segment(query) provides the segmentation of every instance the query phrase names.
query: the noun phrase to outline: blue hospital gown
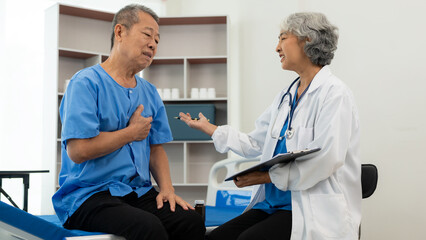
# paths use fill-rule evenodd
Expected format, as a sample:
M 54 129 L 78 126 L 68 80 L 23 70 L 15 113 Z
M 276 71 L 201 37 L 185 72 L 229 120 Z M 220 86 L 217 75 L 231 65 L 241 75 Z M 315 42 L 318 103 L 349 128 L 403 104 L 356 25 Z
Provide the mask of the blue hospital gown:
M 168 122 L 164 105 L 154 86 L 142 78 L 135 75 L 137 85 L 133 88 L 126 88 L 119 85 L 99 64 L 80 71 L 73 76 L 60 105 L 60 114 L 62 125 L 61 142 L 62 165 L 59 177 L 60 188 L 54 195 L 52 199 L 55 211 L 63 224 L 78 208 L 82 203 L 95 193 L 108 190 L 114 196 L 124 196 L 134 191 L 140 197 L 152 188 L 149 168 L 150 152 L 150 145 L 166 143 L 172 140 L 172 136 Z M 147 117 L 152 116 L 153 120 L 150 132 L 147 138 L 141 141 L 132 142 L 107 155 L 78 164 L 74 163 L 68 156 L 66 151 L 68 139 L 82 139 L 95 137 L 101 132 L 111 132 L 125 128 L 135 110 L 141 103 L 144 107 L 142 116 Z

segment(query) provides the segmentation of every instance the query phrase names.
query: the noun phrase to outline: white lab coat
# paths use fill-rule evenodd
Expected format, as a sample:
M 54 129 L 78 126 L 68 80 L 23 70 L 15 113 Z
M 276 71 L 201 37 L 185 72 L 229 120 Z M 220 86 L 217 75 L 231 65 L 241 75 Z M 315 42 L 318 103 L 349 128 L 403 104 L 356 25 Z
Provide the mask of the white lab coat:
M 290 190 L 292 194 L 292 240 L 322 240 L 328 239 L 351 240 L 358 239 L 358 230 L 361 219 L 361 202 L 362 198 L 361 181 L 361 163 L 359 157 L 359 122 L 357 110 L 352 93 L 342 81 L 332 74 L 328 66 L 324 66 L 316 75 L 305 95 L 300 101 L 295 111 L 292 126 L 295 130 L 294 136 L 286 141 L 287 150 L 291 151 L 321 147 L 321 151 L 309 156 L 302 157 L 291 163 L 276 165 L 269 170 L 272 183 L 280 190 Z M 240 155 L 249 158 L 261 155 L 261 162 L 271 158 L 277 142 L 277 138 L 272 138 L 271 131 L 281 131 L 289 111 L 289 98 L 285 97 L 282 106 L 278 111 L 279 103 L 287 88 L 278 94 L 273 102 L 257 120 L 255 124 L 255 130 L 248 134 L 241 133 L 229 126 L 221 126 L 217 128 L 212 137 L 217 151 L 224 153 L 231 150 Z M 265 189 L 263 184 L 254 187 L 252 198 L 248 208 L 265 199 Z M 290 92 L 294 95 L 297 85 L 295 83 Z

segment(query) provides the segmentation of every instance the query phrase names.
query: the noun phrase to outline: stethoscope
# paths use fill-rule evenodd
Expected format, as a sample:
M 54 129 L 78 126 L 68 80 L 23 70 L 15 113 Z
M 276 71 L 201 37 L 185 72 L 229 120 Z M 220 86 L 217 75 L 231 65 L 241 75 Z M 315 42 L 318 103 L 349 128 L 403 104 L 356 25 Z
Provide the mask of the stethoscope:
M 282 97 L 278 106 L 278 112 L 282 106 L 284 100 L 287 95 L 289 98 L 289 107 L 290 109 L 288 117 L 289 119 L 287 130 L 285 131 L 284 136 L 274 137 L 272 134 L 273 129 L 271 131 L 271 137 L 275 139 L 282 140 L 285 136 L 287 140 L 288 139 L 291 139 L 294 135 L 294 129 L 292 128 L 292 124 L 293 116 L 299 102 L 305 94 L 309 88 L 310 84 L 307 87 L 300 96 L 297 100 L 293 98 L 292 93 L 291 95 L 290 91 L 294 85 L 300 78 L 301 77 L 297 77 L 290 85 L 287 90 L 285 94 Z M 276 119 L 279 116 L 276 116 L 274 122 L 273 127 L 274 129 L 275 125 Z

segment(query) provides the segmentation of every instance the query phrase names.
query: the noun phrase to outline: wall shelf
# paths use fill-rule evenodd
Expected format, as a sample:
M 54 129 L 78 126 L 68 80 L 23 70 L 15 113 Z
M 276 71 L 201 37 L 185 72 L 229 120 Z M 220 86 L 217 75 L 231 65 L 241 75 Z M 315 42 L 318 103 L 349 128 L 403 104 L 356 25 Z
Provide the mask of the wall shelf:
M 196 16 L 192 17 L 160 17 L 160 25 L 161 39 L 157 54 L 150 66 L 139 74 L 158 88 L 179 88 L 181 98 L 164 100 L 164 104 L 200 104 L 211 103 L 215 105 L 216 111 L 216 124 L 225 124 L 229 121 L 228 114 L 228 16 Z M 65 80 L 70 79 L 77 71 L 103 62 L 109 57 L 110 45 L 111 24 L 114 14 L 96 10 L 58 4 L 46 10 L 46 21 L 51 25 L 46 28 L 46 55 L 47 63 L 50 67 L 47 75 L 46 84 L 53 85 L 56 97 L 55 104 L 55 123 L 52 127 L 55 136 L 45 144 L 49 143 L 54 154 L 46 154 L 52 163 L 51 171 L 55 173 L 55 188 L 57 188 L 59 171 L 61 167 L 61 125 L 58 113 L 58 109 L 65 92 L 64 86 Z M 174 141 L 163 145 L 168 155 L 174 186 L 183 189 L 183 198 L 190 202 L 195 195 L 199 199 L 204 199 L 210 167 L 217 161 L 227 158 L 227 154 L 216 153 L 212 140 L 205 141 Z M 191 88 L 215 88 L 217 97 L 206 99 L 192 99 L 190 95 Z

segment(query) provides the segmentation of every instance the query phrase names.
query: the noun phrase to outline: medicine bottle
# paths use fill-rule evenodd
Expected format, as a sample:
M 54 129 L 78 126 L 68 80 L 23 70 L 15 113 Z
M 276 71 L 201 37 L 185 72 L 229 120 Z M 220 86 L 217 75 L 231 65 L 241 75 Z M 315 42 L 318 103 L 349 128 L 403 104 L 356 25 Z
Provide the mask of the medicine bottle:
M 194 207 L 196 212 L 200 214 L 202 217 L 203 221 L 205 221 L 205 209 L 204 200 L 195 200 L 195 207 Z

